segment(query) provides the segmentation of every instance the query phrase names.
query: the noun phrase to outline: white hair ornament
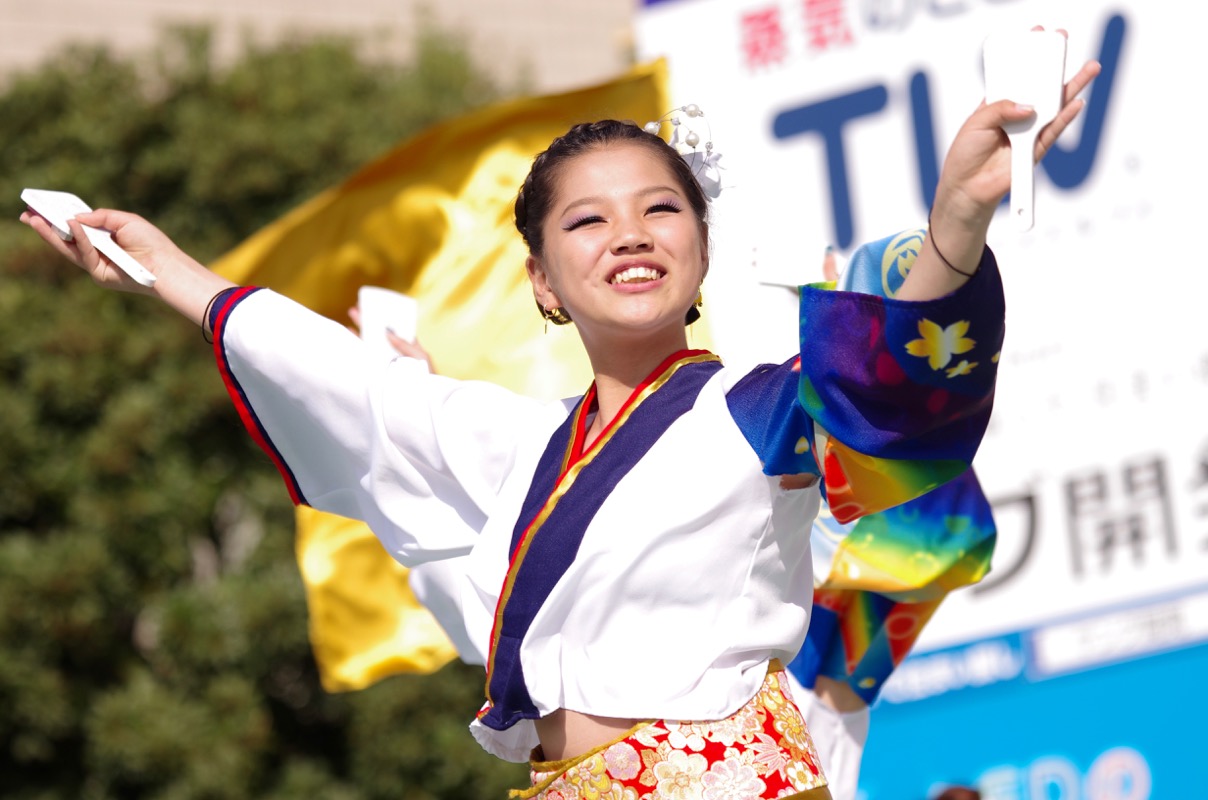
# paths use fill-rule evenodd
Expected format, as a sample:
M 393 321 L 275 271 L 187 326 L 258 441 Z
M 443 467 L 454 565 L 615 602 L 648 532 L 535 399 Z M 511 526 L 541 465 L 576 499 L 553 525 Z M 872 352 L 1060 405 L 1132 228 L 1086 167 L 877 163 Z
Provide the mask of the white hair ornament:
M 660 135 L 662 125 L 666 122 L 672 126 L 671 135 L 668 142 L 686 161 L 707 197 L 714 199 L 721 194 L 720 153 L 715 150 L 711 138 L 711 132 L 703 111 L 696 104 L 689 104 L 669 112 L 659 119 L 645 124 L 642 129 L 653 135 Z

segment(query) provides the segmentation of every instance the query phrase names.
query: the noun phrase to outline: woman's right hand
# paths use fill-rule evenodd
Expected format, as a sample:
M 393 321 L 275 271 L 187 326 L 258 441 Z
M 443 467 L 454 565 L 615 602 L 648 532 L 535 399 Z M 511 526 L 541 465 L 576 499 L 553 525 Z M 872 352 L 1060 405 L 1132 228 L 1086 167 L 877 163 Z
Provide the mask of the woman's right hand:
M 82 229 L 81 223 L 110 231 L 115 241 L 159 280 L 162 273 L 171 268 L 171 262 L 190 260 L 168 237 L 144 219 L 134 214 L 113 210 L 101 209 L 80 215 L 67 223 L 73 236 L 73 241 L 64 241 L 45 219 L 32 210 L 26 210 L 19 219 L 27 224 L 53 248 L 88 273 L 97 285 L 121 291 L 154 294 L 154 290 L 134 281 L 95 248 Z
M 97 285 L 115 290 L 156 296 L 199 325 L 210 299 L 218 292 L 235 285 L 210 271 L 185 253 L 159 229 L 138 215 L 116 210 L 98 209 L 79 216 L 68 222 L 74 240 L 64 241 L 43 217 L 30 209 L 22 213 L 19 220 L 29 226 L 51 247 L 85 271 Z M 96 249 L 83 231 L 81 223 L 110 231 L 115 241 L 156 278 L 154 285 L 148 288 L 136 282 Z

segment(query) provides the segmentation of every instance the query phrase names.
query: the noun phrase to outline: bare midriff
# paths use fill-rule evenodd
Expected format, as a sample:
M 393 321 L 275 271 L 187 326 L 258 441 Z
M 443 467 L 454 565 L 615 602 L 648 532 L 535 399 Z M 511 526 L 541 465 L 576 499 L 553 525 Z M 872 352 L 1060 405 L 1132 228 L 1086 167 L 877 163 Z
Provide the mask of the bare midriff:
M 617 739 L 639 724 L 642 720 L 596 716 L 564 709 L 560 709 L 535 721 L 536 729 L 545 761 L 557 761 L 575 757 Z

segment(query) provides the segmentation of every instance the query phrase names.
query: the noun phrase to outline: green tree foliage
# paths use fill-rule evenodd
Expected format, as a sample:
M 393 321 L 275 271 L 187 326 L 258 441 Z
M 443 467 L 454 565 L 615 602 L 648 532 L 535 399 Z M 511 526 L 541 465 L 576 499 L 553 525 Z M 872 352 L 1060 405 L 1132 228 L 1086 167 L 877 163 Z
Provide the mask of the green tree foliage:
M 93 204 L 126 208 L 148 216 L 202 261 L 213 258 L 277 216 L 431 122 L 499 97 L 507 90 L 484 76 L 452 39 L 429 30 L 419 34 L 413 62 L 399 67 L 365 62 L 351 40 L 318 40 L 247 50 L 233 65 L 217 67 L 205 31 L 173 31 L 150 56 L 123 59 L 102 48 L 74 48 L 0 88 L 0 196 L 10 200 L 0 242 L 0 796 L 25 800 L 162 800 L 458 798 L 498 797 L 527 778 L 522 769 L 482 754 L 465 727 L 481 699 L 481 669 L 454 665 L 433 676 L 399 676 L 360 693 L 330 696 L 320 689 L 307 638 L 306 608 L 293 555 L 293 513 L 274 469 L 241 429 L 197 329 L 149 300 L 100 291 L 17 222 L 22 187 L 70 189 Z

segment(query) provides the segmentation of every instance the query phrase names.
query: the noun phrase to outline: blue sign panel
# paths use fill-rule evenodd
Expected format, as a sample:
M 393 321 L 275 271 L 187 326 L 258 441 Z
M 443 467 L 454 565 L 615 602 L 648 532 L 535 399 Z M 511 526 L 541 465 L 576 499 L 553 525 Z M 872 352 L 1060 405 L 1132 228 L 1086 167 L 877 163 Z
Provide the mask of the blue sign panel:
M 861 777 L 862 800 L 927 800 L 948 785 L 965 785 L 980 789 L 984 800 L 1146 800 L 1150 798 L 1196 798 L 1208 796 L 1200 769 L 1207 737 L 1202 724 L 1208 716 L 1208 695 L 1196 684 L 1208 671 L 1208 645 L 1200 645 L 1032 682 L 1019 649 L 1020 639 L 1008 637 L 953 650 L 948 668 L 935 668 L 930 678 L 917 679 L 909 692 L 941 691 L 927 699 L 901 703 L 881 702 L 875 709 Z

